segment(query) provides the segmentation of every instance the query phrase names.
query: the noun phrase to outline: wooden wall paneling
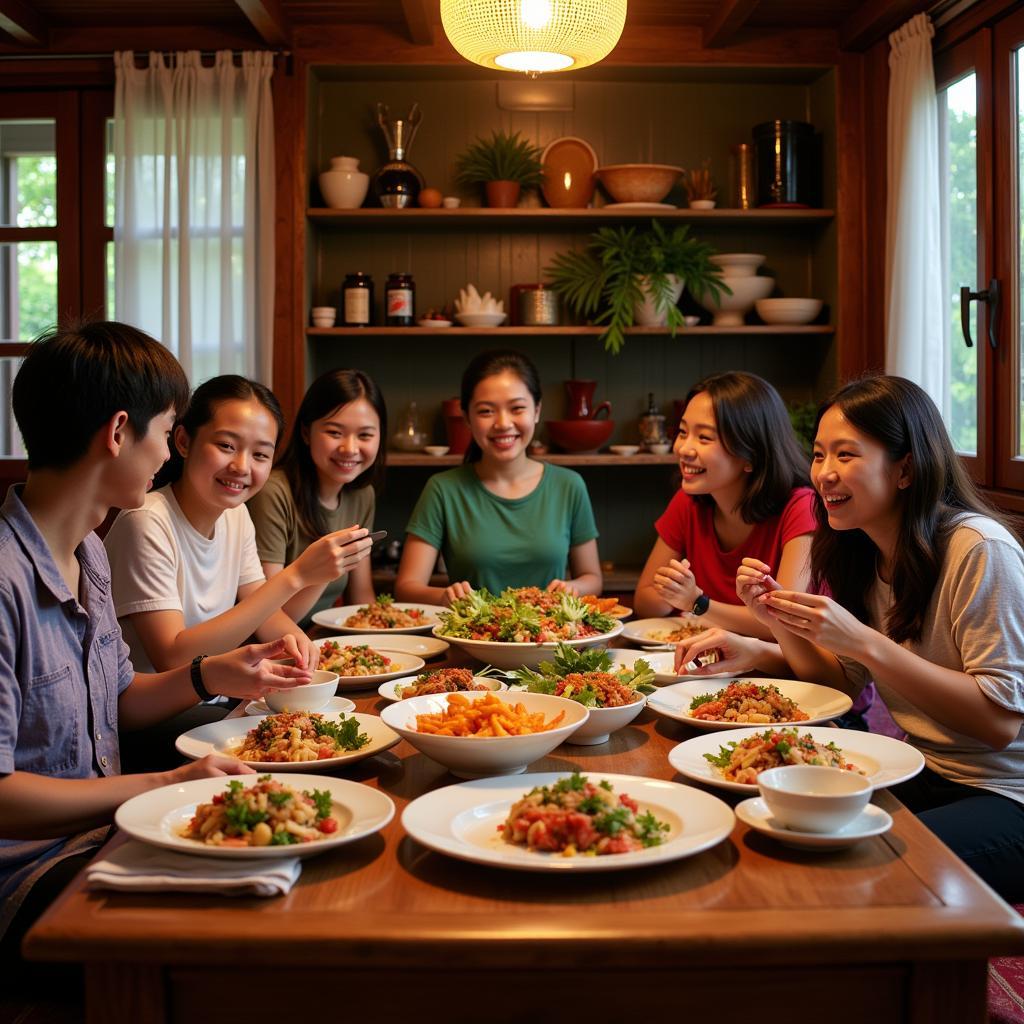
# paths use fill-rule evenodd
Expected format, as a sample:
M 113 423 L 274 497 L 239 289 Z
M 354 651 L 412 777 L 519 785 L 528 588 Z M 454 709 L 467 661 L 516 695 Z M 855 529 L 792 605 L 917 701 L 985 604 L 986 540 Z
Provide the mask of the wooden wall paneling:
M 45 47 L 48 41 L 49 30 L 46 19 L 34 8 L 22 0 L 0 0 L 0 29 L 8 34 L 20 45 L 31 47 Z
M 279 0 L 235 0 L 238 7 L 255 29 L 264 45 L 271 47 L 290 46 L 291 30 L 287 16 Z
M 133 25 L 117 24 L 106 26 L 87 26 L 65 27 L 52 25 L 49 31 L 49 45 L 47 51 L 52 54 L 110 54 L 119 50 L 133 50 L 137 52 L 199 49 L 205 51 L 224 49 L 240 50 L 258 48 L 263 45 L 254 32 L 224 26 L 175 24 L 155 25 Z M 8 42 L 0 42 L 0 54 L 25 55 L 24 47 Z

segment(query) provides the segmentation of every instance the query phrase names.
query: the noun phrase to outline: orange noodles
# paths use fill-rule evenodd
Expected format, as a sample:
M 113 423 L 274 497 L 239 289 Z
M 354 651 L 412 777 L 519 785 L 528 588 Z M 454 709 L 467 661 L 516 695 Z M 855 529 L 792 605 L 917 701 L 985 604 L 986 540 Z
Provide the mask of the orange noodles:
M 446 736 L 500 737 L 524 735 L 548 731 L 560 725 L 565 716 L 564 710 L 550 721 L 545 723 L 543 712 L 528 712 L 523 703 L 511 704 L 490 693 L 480 699 L 471 701 L 459 693 L 451 693 L 448 698 L 448 706 L 444 712 L 416 715 L 416 728 L 418 732 Z

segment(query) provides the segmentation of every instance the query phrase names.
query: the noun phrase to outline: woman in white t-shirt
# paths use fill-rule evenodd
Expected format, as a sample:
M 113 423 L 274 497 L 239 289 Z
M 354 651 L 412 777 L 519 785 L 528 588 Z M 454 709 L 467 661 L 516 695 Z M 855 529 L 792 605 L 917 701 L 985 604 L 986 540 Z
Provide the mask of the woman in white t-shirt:
M 266 641 L 288 635 L 295 637 L 293 655 L 301 666 L 316 663 L 310 640 L 281 607 L 303 588 L 322 585 L 367 557 L 371 544 L 363 527 L 331 533 L 309 546 L 297 560 L 267 582 L 256 549 L 254 528 L 245 504 L 267 481 L 284 418 L 275 396 L 265 386 L 237 375 L 224 375 L 205 382 L 194 392 L 188 410 L 174 428 L 172 457 L 158 477 L 159 488 L 148 494 L 142 508 L 122 511 L 106 536 L 115 609 L 137 671 L 161 671 L 202 654 L 222 653 L 244 643 L 250 635 Z
M 736 578 L 739 596 L 772 630 L 796 676 L 854 692 L 871 677 L 897 723 L 925 756 L 926 769 L 892 791 L 978 874 L 1011 903 L 1024 900 L 1024 636 L 1024 552 L 1014 536 L 977 494 L 951 443 L 934 402 L 915 384 L 900 377 L 874 376 L 849 383 L 822 407 L 817 426 L 810 478 L 818 493 L 818 528 L 811 549 L 811 594 L 781 589 L 771 576 L 772 566 L 746 558 Z

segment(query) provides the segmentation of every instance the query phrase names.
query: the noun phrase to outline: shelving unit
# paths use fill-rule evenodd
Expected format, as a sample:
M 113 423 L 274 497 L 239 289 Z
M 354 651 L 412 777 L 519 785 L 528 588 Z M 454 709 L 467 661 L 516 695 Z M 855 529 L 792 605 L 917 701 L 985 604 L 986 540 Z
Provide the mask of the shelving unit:
M 306 328 L 307 335 L 313 337 L 386 337 L 407 338 L 454 337 L 536 338 L 551 337 L 599 337 L 605 328 L 590 326 L 527 326 L 480 328 L 453 327 L 449 328 L 393 327 L 362 327 Z M 679 328 L 676 337 L 716 335 L 722 336 L 765 335 L 787 336 L 794 335 L 832 335 L 835 329 L 830 325 L 746 325 L 742 327 L 718 327 L 710 325 Z M 626 330 L 627 335 L 634 336 L 665 337 L 669 335 L 668 329 L 663 327 L 633 327 Z
M 623 456 L 610 453 L 547 453 L 533 456 L 536 460 L 557 465 L 577 467 L 583 466 L 594 467 L 631 466 L 636 467 L 673 466 L 677 464 L 677 458 L 671 454 L 662 455 L 646 453 L 641 453 L 631 456 Z M 387 454 L 387 468 L 403 468 L 416 467 L 432 469 L 462 465 L 463 455 L 432 456 L 427 454 L 401 452 L 389 450 Z

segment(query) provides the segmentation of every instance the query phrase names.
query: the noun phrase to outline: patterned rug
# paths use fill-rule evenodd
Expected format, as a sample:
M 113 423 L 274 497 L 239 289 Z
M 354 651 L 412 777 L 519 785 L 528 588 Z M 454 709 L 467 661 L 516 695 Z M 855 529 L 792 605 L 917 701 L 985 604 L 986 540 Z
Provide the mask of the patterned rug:
M 994 958 L 989 962 L 988 977 L 988 1007 L 990 1024 L 1024 1024 L 1024 958 Z M 1024 904 L 1014 906 L 1018 913 L 1024 914 Z

